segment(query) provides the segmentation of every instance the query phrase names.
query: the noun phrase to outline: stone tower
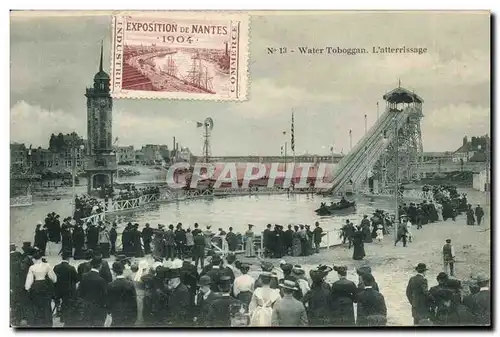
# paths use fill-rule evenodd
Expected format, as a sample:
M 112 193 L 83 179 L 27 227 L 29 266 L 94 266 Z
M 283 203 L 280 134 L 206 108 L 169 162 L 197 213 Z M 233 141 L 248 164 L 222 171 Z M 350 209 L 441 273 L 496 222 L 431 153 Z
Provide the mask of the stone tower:
M 103 69 L 103 47 L 101 43 L 99 71 L 95 74 L 94 79 L 93 87 L 86 88 L 87 106 L 87 136 L 88 140 L 87 149 L 87 159 L 85 168 L 88 180 L 88 193 L 90 194 L 113 184 L 113 177 L 117 170 L 116 156 L 113 151 L 112 142 L 112 99 L 110 93 L 110 77 Z

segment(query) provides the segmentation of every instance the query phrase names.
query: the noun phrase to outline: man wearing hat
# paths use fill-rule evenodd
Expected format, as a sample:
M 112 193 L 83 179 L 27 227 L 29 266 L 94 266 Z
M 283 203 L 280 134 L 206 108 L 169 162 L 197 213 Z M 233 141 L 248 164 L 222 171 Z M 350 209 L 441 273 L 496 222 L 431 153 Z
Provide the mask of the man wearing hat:
M 302 303 L 293 297 L 293 293 L 298 290 L 294 281 L 289 280 L 285 280 L 279 285 L 284 294 L 283 298 L 276 303 L 273 308 L 271 322 L 272 326 L 287 327 L 308 326 L 308 320 L 306 310 Z
M 229 277 L 230 277 L 225 270 L 221 268 L 222 262 L 223 262 L 221 256 L 216 254 L 212 258 L 210 264 L 211 265 L 210 269 L 206 272 L 206 275 L 210 277 L 213 283 L 212 282 L 211 288 L 212 286 L 212 291 L 217 292 L 218 292 L 218 284 L 221 277 L 225 275 Z
M 48 240 L 48 236 L 45 225 L 42 229 L 42 224 L 43 223 L 39 222 L 36 226 L 34 238 L 34 246 L 39 248 L 42 255 L 46 255 L 46 249 Z
M 193 230 L 193 240 L 194 244 L 192 252 L 192 258 L 195 264 L 195 267 L 198 268 L 198 264 L 200 264 L 202 270 L 204 268 L 205 250 L 205 243 L 206 245 L 205 239 L 201 230 L 196 231 L 196 230 L 197 229 Z
M 365 285 L 364 290 L 357 294 L 356 300 L 357 304 L 357 326 L 385 326 L 387 321 L 387 309 L 384 297 L 381 293 L 371 287 L 373 286 L 374 280 L 373 276 L 369 273 L 365 273 L 361 276 L 363 283 Z
M 347 278 L 347 266 L 334 266 L 333 268 L 337 273 L 339 279 L 331 284 L 331 290 L 330 299 L 332 308 L 331 315 L 331 324 L 334 326 L 353 326 L 355 323 L 354 304 L 357 288 L 355 284 Z
M 191 297 L 189 302 L 193 305 L 194 303 L 199 275 L 197 269 L 191 262 L 191 259 L 188 254 L 184 255 L 182 266 L 180 271 L 181 277 L 181 282 L 186 285 L 189 291 Z
M 181 282 L 181 269 L 183 264 L 182 260 L 176 259 L 171 262 L 169 273 L 167 275 L 167 287 L 168 291 L 167 298 L 166 325 L 170 327 L 187 327 L 192 321 L 192 311 L 191 296 L 186 285 Z
M 282 269 L 284 277 L 278 281 L 278 284 L 282 284 L 285 280 L 287 280 L 295 282 L 297 290 L 293 293 L 294 297 L 298 300 L 302 300 L 304 294 L 302 292 L 299 286 L 298 287 L 297 278 L 292 274 L 293 266 L 293 265 L 284 261 L 280 264 L 280 268 Z M 283 297 L 283 293 L 281 290 L 281 294 Z
M 425 263 L 419 263 L 415 269 L 417 271 L 417 275 L 411 277 L 408 283 L 406 290 L 406 295 L 408 300 L 412 307 L 412 315 L 414 319 L 414 323 L 416 326 L 419 322 L 421 320 L 429 317 L 429 301 L 430 297 L 428 289 L 428 283 L 424 273 L 428 270 Z
M 144 252 L 147 256 L 147 254 L 151 254 L 151 243 L 153 235 L 153 229 L 151 228 L 149 223 L 146 223 L 145 226 L 142 231 L 142 238 L 144 245 Z
M 69 264 L 70 253 L 66 251 L 62 251 L 62 261 L 58 265 L 54 266 L 53 270 L 57 278 L 54 288 L 55 292 L 56 303 L 56 307 L 59 301 L 61 302 L 60 308 L 61 322 L 65 322 L 71 313 L 71 310 L 75 300 L 76 294 L 76 285 L 78 281 L 78 275 L 76 270 L 73 266 Z
M 112 320 L 112 327 L 129 327 L 134 326 L 137 318 L 137 314 L 138 306 L 137 308 L 136 290 L 133 282 L 125 278 L 123 274 L 124 270 L 124 266 L 118 262 L 114 262 L 112 266 L 113 273 L 115 274 L 115 280 L 109 284 L 107 296 L 108 300 L 107 309 L 110 314 L 111 312 Z
M 21 322 L 22 318 L 23 307 L 23 299 L 25 291 L 24 287 L 26 278 L 26 275 L 24 275 L 23 256 L 20 252 L 16 251 L 16 244 L 10 244 L 10 303 L 11 325 L 15 327 L 19 326 Z
M 83 307 L 83 321 L 87 324 L 86 327 L 104 327 L 104 323 L 106 318 L 107 292 L 108 283 L 99 275 L 99 269 L 101 265 L 101 260 L 93 258 L 90 262 L 91 270 L 83 275 L 78 288 L 79 296 L 82 300 L 84 304 Z
M 450 276 L 454 276 L 454 268 L 455 254 L 454 249 L 451 243 L 451 239 L 446 239 L 446 242 L 442 250 L 443 258 L 444 272 L 447 273 L 448 271 L 448 266 L 450 271 Z
M 209 327 L 231 327 L 231 319 L 234 314 L 240 310 L 243 305 L 240 301 L 230 296 L 231 284 L 232 286 L 230 277 L 224 275 L 219 279 L 218 286 L 220 293 L 220 297 L 214 300 L 209 308 L 206 318 L 206 322 Z
M 194 320 L 197 326 L 202 327 L 206 327 L 208 324 L 206 317 L 208 313 L 209 308 L 215 299 L 219 297 L 216 293 L 211 290 L 212 281 L 209 276 L 205 275 L 200 278 L 198 283 L 199 291 L 196 297 L 196 301 L 194 311 Z
M 112 225 L 112 227 L 109 232 L 110 249 L 110 253 L 111 255 L 115 255 L 116 253 L 116 242 L 118 234 L 117 233 L 117 224 L 114 222 Z
M 362 280 L 363 280 L 362 275 L 365 274 L 371 274 L 373 277 L 371 267 L 369 266 L 361 266 L 356 269 L 356 273 L 357 273 L 359 278 L 358 288 L 358 292 L 360 292 L 365 289 L 364 288 L 365 286 Z M 372 285 L 372 289 L 379 291 L 379 288 L 377 283 L 374 278 Z
M 89 224 L 91 225 L 87 227 L 87 248 L 89 249 L 96 250 L 98 246 L 99 236 L 99 228 L 93 224 Z
M 479 274 L 476 278 L 477 285 L 479 286 L 479 292 L 476 293 L 468 297 L 466 301 L 464 298 L 464 303 L 468 311 L 472 314 L 473 320 L 475 325 L 486 326 L 491 325 L 491 295 L 489 287 L 490 281 L 490 277 L 486 274 Z

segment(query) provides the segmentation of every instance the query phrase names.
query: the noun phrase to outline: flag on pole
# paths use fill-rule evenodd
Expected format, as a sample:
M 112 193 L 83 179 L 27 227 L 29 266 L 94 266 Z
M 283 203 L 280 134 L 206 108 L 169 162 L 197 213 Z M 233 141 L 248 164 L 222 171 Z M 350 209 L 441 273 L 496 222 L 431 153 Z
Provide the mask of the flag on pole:
M 293 152 L 295 151 L 295 147 L 294 130 L 294 114 L 292 110 L 292 114 L 291 131 L 291 148 Z
M 197 123 L 197 127 L 202 127 L 203 125 L 203 123 L 199 122 L 195 122 Z

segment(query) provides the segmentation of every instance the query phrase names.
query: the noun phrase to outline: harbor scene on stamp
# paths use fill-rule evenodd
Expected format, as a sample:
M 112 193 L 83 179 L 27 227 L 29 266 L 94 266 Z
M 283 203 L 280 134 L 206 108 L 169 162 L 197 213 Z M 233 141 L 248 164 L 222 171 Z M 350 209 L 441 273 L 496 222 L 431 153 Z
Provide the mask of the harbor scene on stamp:
M 217 12 L 68 12 L 64 15 L 11 11 L 10 195 L 10 322 L 12 328 L 111 328 L 344 327 L 491 327 L 491 192 L 490 13 L 482 11 L 440 12 L 337 12 L 333 11 Z

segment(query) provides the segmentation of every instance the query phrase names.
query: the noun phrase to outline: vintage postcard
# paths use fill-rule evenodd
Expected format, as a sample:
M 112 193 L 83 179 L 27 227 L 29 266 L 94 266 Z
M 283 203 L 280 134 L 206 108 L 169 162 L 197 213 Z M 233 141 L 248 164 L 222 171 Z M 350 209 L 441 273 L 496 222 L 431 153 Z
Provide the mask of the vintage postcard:
M 328 327 L 442 326 L 491 328 L 491 180 L 491 14 L 486 11 L 404 11 L 140 12 L 66 12 L 12 11 L 10 25 L 10 320 L 12 328 L 54 327 L 117 328 Z
M 240 101 L 247 99 L 248 21 L 248 14 L 238 14 L 202 12 L 198 13 L 168 12 L 153 12 L 148 14 L 133 13 L 113 15 L 112 63 L 111 68 L 112 96 L 116 98 L 137 98 L 226 100 Z

